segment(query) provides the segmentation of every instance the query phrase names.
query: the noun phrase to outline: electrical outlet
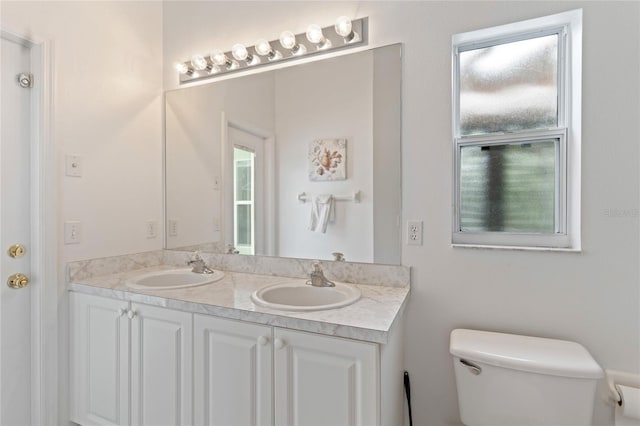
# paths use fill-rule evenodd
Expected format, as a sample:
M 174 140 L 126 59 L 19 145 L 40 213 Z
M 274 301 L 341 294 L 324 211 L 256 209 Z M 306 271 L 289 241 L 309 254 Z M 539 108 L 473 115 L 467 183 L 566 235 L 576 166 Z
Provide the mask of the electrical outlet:
M 152 220 L 146 222 L 146 237 L 149 239 L 156 238 L 157 236 L 157 222 Z
M 407 221 L 407 245 L 422 245 L 422 221 Z
M 65 233 L 64 240 L 65 244 L 77 244 L 81 242 L 82 236 L 82 229 L 80 221 L 66 221 L 64 227 Z
M 176 237 L 178 234 L 178 221 L 176 220 L 169 220 L 168 223 L 168 235 L 172 237 Z

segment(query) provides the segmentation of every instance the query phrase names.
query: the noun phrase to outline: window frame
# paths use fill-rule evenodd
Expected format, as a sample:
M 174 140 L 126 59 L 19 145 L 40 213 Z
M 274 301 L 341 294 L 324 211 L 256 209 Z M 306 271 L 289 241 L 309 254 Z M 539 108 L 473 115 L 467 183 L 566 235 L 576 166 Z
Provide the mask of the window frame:
M 582 9 L 550 16 L 456 35 L 452 36 L 452 120 L 453 150 L 453 195 L 452 245 L 457 246 L 489 247 L 498 248 L 565 250 L 580 251 L 580 191 L 581 91 Z M 557 86 L 558 90 L 557 127 L 510 132 L 464 135 L 460 135 L 459 56 L 460 52 L 546 36 L 558 33 L 558 55 Z M 460 225 L 460 182 L 461 148 L 466 146 L 515 144 L 544 139 L 559 139 L 559 147 L 556 160 L 556 185 L 555 233 L 519 233 L 490 231 L 482 232 L 462 232 Z

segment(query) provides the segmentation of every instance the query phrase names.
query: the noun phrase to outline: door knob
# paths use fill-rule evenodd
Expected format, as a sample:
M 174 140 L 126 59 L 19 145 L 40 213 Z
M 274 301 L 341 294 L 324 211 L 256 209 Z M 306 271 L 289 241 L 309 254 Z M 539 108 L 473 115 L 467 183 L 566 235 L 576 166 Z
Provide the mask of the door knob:
M 14 258 L 18 258 L 24 255 L 26 251 L 26 249 L 23 245 L 19 244 L 15 244 L 11 246 L 10 246 L 8 250 L 8 253 L 10 257 Z
M 14 274 L 9 277 L 7 282 L 8 286 L 15 289 L 19 289 L 25 287 L 29 284 L 29 278 L 23 274 L 19 273 L 15 274 Z
M 285 347 L 286 343 L 284 340 L 277 338 L 274 341 L 274 345 L 277 350 L 281 349 Z
M 264 336 L 260 336 L 257 341 L 258 341 L 259 344 L 263 346 L 267 345 L 269 341 L 268 337 Z

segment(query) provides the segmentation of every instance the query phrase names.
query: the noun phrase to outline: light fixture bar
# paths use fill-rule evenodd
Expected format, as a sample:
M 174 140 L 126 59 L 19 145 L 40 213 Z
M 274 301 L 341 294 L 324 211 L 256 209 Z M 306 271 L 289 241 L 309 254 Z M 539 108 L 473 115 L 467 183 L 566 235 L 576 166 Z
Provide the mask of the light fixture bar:
M 214 79 L 220 76 L 241 71 L 293 60 L 316 55 L 325 54 L 336 51 L 368 45 L 368 17 L 351 20 L 352 31 L 357 37 L 346 37 L 337 33 L 334 24 L 322 28 L 323 43 L 314 43 L 308 40 L 306 32 L 295 34 L 295 43 L 303 48 L 289 49 L 282 46 L 279 38 L 269 42 L 273 52 L 273 57 L 269 58 L 259 55 L 255 46 L 246 46 L 246 51 L 249 58 L 260 58 L 260 60 L 248 61 L 243 60 L 233 61 L 233 66 L 217 66 L 209 55 L 193 56 L 205 58 L 207 66 L 202 69 L 195 69 L 192 60 L 178 63 L 176 67 L 179 72 L 179 80 L 180 84 L 209 79 Z M 233 50 L 222 52 L 229 58 L 234 58 Z M 189 70 L 183 73 L 179 70 Z

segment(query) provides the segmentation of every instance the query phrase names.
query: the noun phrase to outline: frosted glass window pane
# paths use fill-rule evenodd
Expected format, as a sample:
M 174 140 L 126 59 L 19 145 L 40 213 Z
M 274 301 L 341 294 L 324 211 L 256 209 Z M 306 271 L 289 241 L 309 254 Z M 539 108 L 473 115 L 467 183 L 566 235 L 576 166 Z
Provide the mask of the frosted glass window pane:
M 547 36 L 507 43 L 478 49 L 459 52 L 459 84 L 460 134 L 464 135 L 558 127 L 558 85 L 557 80 L 558 58 L 558 36 L 555 34 Z
M 463 146 L 461 150 L 460 171 L 460 230 L 468 232 L 484 232 L 488 231 L 522 233 L 555 233 L 556 182 L 557 140 L 548 140 L 531 143 L 517 143 L 487 146 Z

